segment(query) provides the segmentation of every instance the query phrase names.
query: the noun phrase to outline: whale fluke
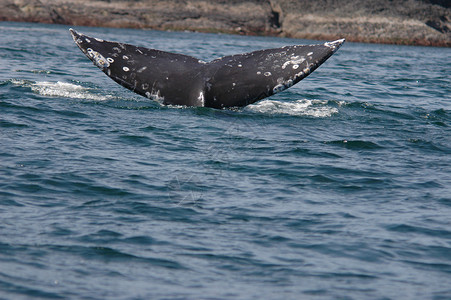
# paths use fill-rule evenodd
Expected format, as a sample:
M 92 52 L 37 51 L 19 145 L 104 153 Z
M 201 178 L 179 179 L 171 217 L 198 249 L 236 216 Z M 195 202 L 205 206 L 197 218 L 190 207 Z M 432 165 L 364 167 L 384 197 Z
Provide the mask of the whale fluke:
M 70 29 L 71 33 L 76 44 L 91 61 L 112 79 L 123 86 L 141 95 L 168 105 L 202 106 L 215 108 L 236 107 L 245 106 L 282 91 L 298 82 L 307 76 L 323 63 L 344 43 L 344 39 L 317 45 L 297 45 L 271 49 L 260 50 L 248 53 L 226 56 L 209 62 L 205 62 L 190 56 L 178 54 L 116 42 L 112 42 L 86 36 Z

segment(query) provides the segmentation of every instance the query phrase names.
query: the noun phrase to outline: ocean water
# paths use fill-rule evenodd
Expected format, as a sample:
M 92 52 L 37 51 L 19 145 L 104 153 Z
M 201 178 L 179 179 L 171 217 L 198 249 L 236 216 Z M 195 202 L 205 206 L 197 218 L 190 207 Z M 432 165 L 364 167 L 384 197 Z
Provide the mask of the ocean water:
M 112 81 L 93 65 L 75 45 L 66 26 L 0 22 L 0 299 L 411 299 L 451 299 L 451 49 L 352 43 L 347 43 L 314 73 L 288 90 L 244 108 L 219 110 L 207 108 L 167 107 L 130 92 Z M 78 31 L 95 37 L 191 55 L 207 61 L 225 55 L 287 45 L 318 43 L 317 41 L 180 32 L 74 27 Z

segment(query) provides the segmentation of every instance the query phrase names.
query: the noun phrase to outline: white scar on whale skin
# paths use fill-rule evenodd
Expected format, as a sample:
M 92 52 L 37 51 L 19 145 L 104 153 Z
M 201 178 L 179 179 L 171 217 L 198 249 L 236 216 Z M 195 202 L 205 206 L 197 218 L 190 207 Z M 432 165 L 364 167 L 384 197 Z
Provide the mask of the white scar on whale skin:
M 297 56 L 293 56 L 292 55 L 291 60 L 287 61 L 282 65 L 282 69 L 285 69 L 289 64 L 293 64 L 293 69 L 296 69 L 300 66 L 298 65 L 302 63 L 306 60 L 305 59 L 302 55 L 301 57 Z
M 151 99 L 160 103 L 161 104 L 163 104 L 164 100 L 164 97 L 161 96 L 159 90 L 156 90 L 152 89 L 152 92 L 146 92 L 145 94 L 147 98 Z
M 107 68 L 111 65 L 110 64 L 108 61 L 103 55 L 96 51 L 90 48 L 87 48 L 86 50 L 88 54 L 93 60 L 96 65 L 100 68 Z
M 201 105 L 199 106 L 203 107 L 205 106 L 204 103 L 205 105 L 204 93 L 201 91 L 199 95 L 198 100 L 199 101 Z
M 338 48 L 337 46 L 341 46 L 341 44 L 343 44 L 345 40 L 346 39 L 340 39 L 338 40 L 324 43 L 324 46 L 331 48 L 335 51 L 339 49 Z
M 283 78 L 282 80 L 278 80 L 280 83 L 273 88 L 273 93 L 275 94 L 280 92 L 294 85 L 294 81 L 292 79 L 286 80 L 288 81 L 283 82 Z

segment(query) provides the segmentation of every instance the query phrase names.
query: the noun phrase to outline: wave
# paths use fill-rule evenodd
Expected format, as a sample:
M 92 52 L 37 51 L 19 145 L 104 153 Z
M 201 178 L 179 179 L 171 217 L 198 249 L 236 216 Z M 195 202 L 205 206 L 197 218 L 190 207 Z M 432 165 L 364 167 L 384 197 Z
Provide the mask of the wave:
M 252 105 L 247 106 L 244 110 L 260 113 L 267 114 L 282 114 L 294 116 L 307 116 L 321 118 L 331 117 L 333 115 L 338 113 L 338 108 L 335 106 L 340 106 L 344 103 L 339 102 L 324 100 L 312 100 L 304 99 L 302 100 L 298 100 L 291 102 L 285 102 L 273 100 L 264 100 Z M 333 102 L 334 106 L 331 105 Z
M 114 97 L 111 95 L 100 95 L 95 93 L 93 89 L 70 83 L 57 81 L 59 82 L 37 82 L 32 85 L 31 88 L 34 92 L 38 93 L 44 96 L 53 96 L 78 99 L 83 99 L 99 101 L 103 101 L 108 100 Z
M 92 100 L 97 101 L 103 101 L 112 99 L 116 98 L 112 95 L 104 95 L 100 94 L 95 88 L 86 87 L 82 85 L 72 83 L 57 81 L 58 82 L 41 81 L 35 82 L 24 80 L 11 79 L 9 82 L 16 86 L 31 88 L 33 92 L 43 96 L 60 97 L 76 99 Z

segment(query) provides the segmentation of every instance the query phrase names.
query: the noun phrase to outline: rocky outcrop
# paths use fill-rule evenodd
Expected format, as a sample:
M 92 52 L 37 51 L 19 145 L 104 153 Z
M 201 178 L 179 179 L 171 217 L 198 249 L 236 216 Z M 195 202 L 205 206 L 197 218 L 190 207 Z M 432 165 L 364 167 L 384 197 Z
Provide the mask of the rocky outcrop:
M 247 0 L 240 1 L 212 0 L 171 0 L 167 1 L 147 0 L 110 0 L 96 1 L 80 0 L 76 1 L 62 0 L 1 0 L 0 5 L 0 21 L 20 21 L 92 26 L 145 28 L 167 30 L 194 30 L 199 31 L 267 35 L 276 35 L 299 38 L 332 39 L 344 37 L 352 41 L 444 46 L 451 46 L 451 8 L 448 0 L 401 0 L 397 1 L 385 0 L 374 1 L 344 0 Z
M 322 0 L 311 1 L 307 0 L 272 0 L 271 3 L 277 3 L 280 7 L 280 11 L 284 12 L 282 23 L 282 31 L 286 36 L 323 39 L 336 37 L 341 34 L 351 41 L 391 43 L 402 44 L 433 45 L 451 46 L 451 11 L 449 1 L 392 0 L 364 1 L 344 0 L 340 1 Z
M 183 1 L 176 0 L 162 1 L 151 0 L 137 1 L 96 1 L 80 0 L 76 1 L 58 0 L 4 0 L 0 4 L 0 21 L 20 21 L 92 26 L 144 28 L 171 30 L 193 30 L 219 32 L 236 32 L 246 34 L 274 34 L 269 25 L 268 19 L 271 9 L 268 1 Z

